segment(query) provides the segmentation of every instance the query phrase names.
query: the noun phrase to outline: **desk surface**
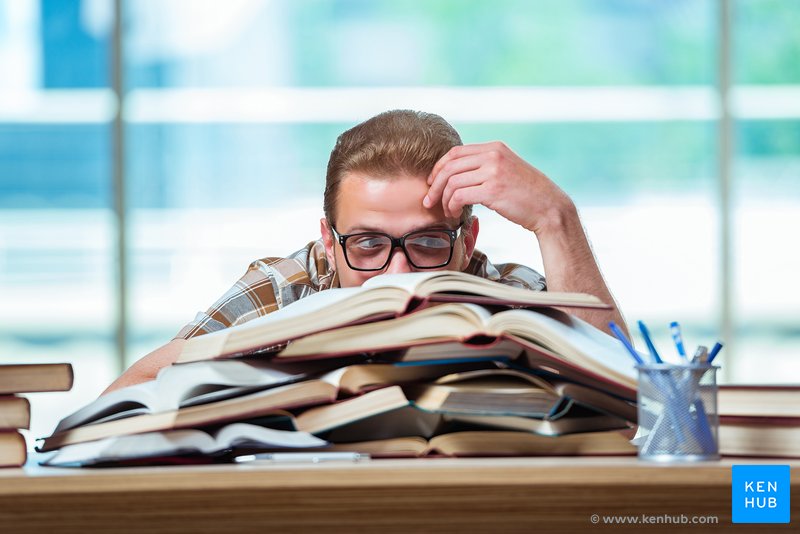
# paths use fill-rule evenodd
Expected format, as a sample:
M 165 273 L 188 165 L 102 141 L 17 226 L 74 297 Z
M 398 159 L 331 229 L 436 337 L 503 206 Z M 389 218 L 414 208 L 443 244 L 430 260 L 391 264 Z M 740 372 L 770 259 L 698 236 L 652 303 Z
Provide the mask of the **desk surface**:
M 355 464 L 258 464 L 100 469 L 67 469 L 32 467 L 0 470 L 0 532 L 30 532 L 56 528 L 62 532 L 104 526 L 123 531 L 193 532 L 250 531 L 269 528 L 278 533 L 316 529 L 331 532 L 360 530 L 403 531 L 515 532 L 539 530 L 547 532 L 608 529 L 613 516 L 647 520 L 647 532 L 671 531 L 684 519 L 699 532 L 731 527 L 731 464 L 791 463 L 794 503 L 800 502 L 800 480 L 797 473 L 800 461 L 727 460 L 692 464 L 664 465 L 645 463 L 632 458 L 582 458 L 413 459 L 379 460 Z M 738 531 L 773 531 L 780 528 L 791 529 L 791 525 L 735 525 Z M 641 532 L 643 524 L 628 529 Z

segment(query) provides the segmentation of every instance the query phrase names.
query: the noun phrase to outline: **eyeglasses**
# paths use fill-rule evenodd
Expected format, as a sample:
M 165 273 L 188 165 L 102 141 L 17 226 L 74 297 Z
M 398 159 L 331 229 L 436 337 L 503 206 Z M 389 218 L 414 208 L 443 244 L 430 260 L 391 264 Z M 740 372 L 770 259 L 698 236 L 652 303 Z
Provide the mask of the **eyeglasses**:
M 434 269 L 446 266 L 452 258 L 454 244 L 464 223 L 463 222 L 454 229 L 427 229 L 410 232 L 398 238 L 379 232 L 366 232 L 341 235 L 332 225 L 332 230 L 343 250 L 346 262 L 351 269 L 359 271 L 382 271 L 389 263 L 394 249 L 400 247 L 411 265 L 418 269 Z

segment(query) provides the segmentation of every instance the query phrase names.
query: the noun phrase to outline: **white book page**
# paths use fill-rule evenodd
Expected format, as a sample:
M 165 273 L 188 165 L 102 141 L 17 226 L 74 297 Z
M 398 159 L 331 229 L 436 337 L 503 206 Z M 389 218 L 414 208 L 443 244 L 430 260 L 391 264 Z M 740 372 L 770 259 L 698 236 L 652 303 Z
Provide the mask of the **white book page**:
M 244 423 L 233 423 L 219 430 L 216 435 L 216 441 L 219 450 L 243 445 L 253 446 L 302 448 L 307 447 L 320 447 L 328 445 L 328 442 L 306 432 L 281 430 Z
M 573 358 L 567 358 L 582 366 L 586 363 L 592 365 L 592 370 L 609 369 L 630 379 L 636 380 L 636 370 L 631 356 L 618 340 L 576 317 L 556 310 L 537 311 L 531 310 L 507 310 L 495 315 L 493 323 L 495 327 L 534 341 L 559 354 L 570 353 L 580 355 L 580 360 Z
M 111 437 L 95 441 L 64 446 L 53 456 L 44 463 L 48 465 L 61 465 L 90 464 L 102 461 L 115 461 L 149 457 L 170 456 L 191 451 L 206 454 L 217 452 L 238 445 L 297 448 L 327 446 L 328 442 L 305 432 L 278 430 L 245 423 L 234 423 L 219 430 L 214 437 L 202 431 L 194 429 L 173 430 Z
M 275 311 L 233 327 L 239 330 L 246 330 L 266 324 L 293 320 L 297 317 L 322 309 L 331 309 L 357 294 L 365 292 L 364 287 L 353 287 L 349 288 L 334 288 L 318 292 L 307 296 Z
M 151 411 L 154 405 L 158 405 L 158 395 L 156 391 L 156 380 L 145 382 L 121 388 L 102 396 L 62 419 L 57 426 L 53 433 L 55 433 L 81 425 L 89 421 L 93 421 L 116 412 L 124 411 L 126 407 L 133 408 L 137 405 L 143 406 Z
M 423 272 L 400 273 L 390 274 L 382 274 L 369 279 L 361 286 L 365 288 L 380 287 L 396 287 L 404 289 L 411 295 L 416 294 L 416 288 L 423 282 L 429 279 L 440 276 L 447 271 L 427 271 Z
M 203 451 L 210 451 L 216 448 L 216 442 L 211 436 L 202 431 L 189 429 L 164 432 L 152 432 L 140 434 L 111 437 L 95 441 L 64 446 L 52 457 L 45 463 L 49 465 L 93 464 L 102 461 L 127 459 L 174 454 L 176 451 L 189 449 Z
M 394 288 L 369 289 L 363 287 L 330 289 L 310 295 L 272 313 L 220 331 L 189 339 L 177 361 L 181 363 L 213 358 L 220 354 L 248 350 L 254 347 L 277 344 L 296 337 L 335 327 L 372 316 L 404 311 L 407 301 L 407 292 Z
M 298 374 L 297 370 L 273 368 L 266 361 L 262 366 L 247 361 L 231 359 L 227 360 L 197 362 L 167 367 L 160 372 L 157 379 L 158 399 L 153 411 L 175 410 L 195 397 L 203 395 L 220 386 L 227 387 L 245 387 L 264 386 L 281 384 L 289 381 Z

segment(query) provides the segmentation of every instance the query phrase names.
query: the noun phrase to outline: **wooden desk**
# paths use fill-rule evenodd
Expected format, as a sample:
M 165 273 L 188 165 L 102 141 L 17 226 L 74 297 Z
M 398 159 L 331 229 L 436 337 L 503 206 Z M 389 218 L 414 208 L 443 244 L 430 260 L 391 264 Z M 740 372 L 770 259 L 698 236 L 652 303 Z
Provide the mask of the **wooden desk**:
M 255 464 L 153 468 L 97 469 L 92 470 L 31 468 L 0 470 L 0 532 L 92 532 L 96 530 L 167 532 L 263 532 L 278 533 L 299 531 L 336 532 L 372 531 L 391 532 L 544 532 L 614 530 L 645 532 L 666 532 L 678 529 L 702 532 L 734 528 L 737 532 L 761 532 L 796 529 L 800 522 L 797 510 L 800 499 L 799 462 L 728 461 L 672 466 L 645 464 L 633 458 L 518 458 L 510 459 L 452 459 L 374 460 L 363 464 L 275 465 Z M 731 525 L 731 468 L 732 463 L 792 463 L 793 525 Z M 718 524 L 643 524 L 628 527 L 604 525 L 603 516 L 633 516 L 641 520 L 641 516 L 673 516 L 675 521 L 705 521 L 707 516 L 717 516 Z M 592 514 L 598 514 L 598 524 L 592 524 Z

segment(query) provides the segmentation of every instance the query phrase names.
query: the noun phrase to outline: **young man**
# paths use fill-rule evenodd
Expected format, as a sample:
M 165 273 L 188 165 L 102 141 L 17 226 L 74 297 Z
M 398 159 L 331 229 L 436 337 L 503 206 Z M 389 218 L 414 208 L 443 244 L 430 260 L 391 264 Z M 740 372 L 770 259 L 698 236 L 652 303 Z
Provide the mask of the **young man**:
M 174 362 L 188 338 L 242 323 L 268 313 L 315 292 L 335 287 L 358 286 L 374 275 L 430 269 L 458 270 L 528 289 L 592 293 L 614 308 L 610 310 L 569 310 L 604 331 L 610 319 L 624 325 L 621 315 L 602 277 L 571 199 L 553 182 L 502 143 L 463 145 L 455 129 L 438 115 L 409 111 L 388 111 L 370 119 L 343 133 L 337 140 L 328 164 L 324 197 L 324 218 L 320 220 L 321 238 L 287 258 L 266 258 L 253 262 L 243 277 L 205 313 L 198 314 L 194 321 L 183 328 L 173 340 L 135 363 L 105 391 L 152 379 L 160 369 Z M 481 204 L 534 233 L 541 250 L 547 280 L 530 268 L 514 264 L 493 265 L 475 247 L 479 231 L 478 218 L 471 216 L 471 205 Z

